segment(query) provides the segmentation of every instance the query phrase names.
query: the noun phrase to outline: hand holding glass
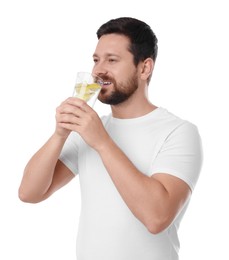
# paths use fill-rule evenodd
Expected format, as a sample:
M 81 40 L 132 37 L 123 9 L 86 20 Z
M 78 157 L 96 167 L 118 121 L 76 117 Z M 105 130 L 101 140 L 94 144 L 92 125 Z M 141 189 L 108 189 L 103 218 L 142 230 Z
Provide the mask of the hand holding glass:
M 74 88 L 73 97 L 76 97 L 86 101 L 89 106 L 93 107 L 95 102 L 96 101 L 102 86 L 103 82 L 103 80 L 97 76 L 92 74 L 88 72 L 78 72 L 77 74 L 76 83 Z

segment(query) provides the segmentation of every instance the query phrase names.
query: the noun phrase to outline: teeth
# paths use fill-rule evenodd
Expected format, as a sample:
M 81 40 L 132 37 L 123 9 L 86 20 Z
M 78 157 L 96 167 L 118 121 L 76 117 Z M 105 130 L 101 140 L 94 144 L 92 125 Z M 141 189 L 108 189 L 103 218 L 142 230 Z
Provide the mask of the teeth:
M 103 82 L 104 85 L 108 85 L 112 83 L 110 82 Z

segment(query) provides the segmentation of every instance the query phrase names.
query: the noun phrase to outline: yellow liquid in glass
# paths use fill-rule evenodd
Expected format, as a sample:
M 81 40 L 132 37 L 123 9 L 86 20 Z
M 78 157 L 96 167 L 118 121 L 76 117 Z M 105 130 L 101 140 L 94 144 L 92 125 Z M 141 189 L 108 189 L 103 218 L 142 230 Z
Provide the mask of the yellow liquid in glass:
M 77 97 L 86 101 L 87 102 L 95 93 L 101 89 L 101 86 L 99 84 L 95 83 L 90 84 L 78 83 L 80 84 L 76 84 L 75 89 L 75 97 Z

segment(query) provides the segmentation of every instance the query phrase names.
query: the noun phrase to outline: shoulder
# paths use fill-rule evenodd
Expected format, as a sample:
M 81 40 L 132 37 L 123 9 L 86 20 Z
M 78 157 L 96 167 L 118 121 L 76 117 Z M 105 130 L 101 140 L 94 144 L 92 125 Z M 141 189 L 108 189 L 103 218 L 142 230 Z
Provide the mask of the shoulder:
M 171 133 L 174 132 L 185 132 L 188 134 L 199 134 L 198 127 L 193 123 L 186 119 L 184 119 L 176 115 L 164 108 L 160 108 L 160 115 L 159 115 L 161 122 L 161 124 L 163 124 L 169 128 L 171 128 Z
M 202 144 L 200 135 L 197 126 L 191 122 L 183 119 L 165 110 L 164 111 L 161 116 L 161 119 L 163 123 L 163 127 L 161 128 L 161 132 L 163 132 L 163 142 L 162 142 L 156 158 L 153 164 L 153 168 L 152 172 L 155 173 L 161 172 L 170 174 L 180 178 L 186 182 L 190 186 L 191 190 L 193 190 L 198 179 L 202 164 L 203 158 Z
M 156 131 L 158 137 L 160 137 L 163 142 L 167 140 L 172 138 L 174 140 L 182 138 L 182 136 L 188 138 L 186 139 L 191 138 L 190 140 L 194 138 L 200 138 L 198 128 L 195 124 L 172 113 L 166 109 L 164 108 L 159 107 L 157 113 L 156 112 L 153 119 L 153 116 L 149 122 L 151 126 L 153 134 Z
M 163 125 L 161 128 L 161 132 L 163 132 L 163 141 L 162 150 L 167 151 L 172 154 L 185 154 L 188 156 L 198 157 L 201 162 L 203 155 L 202 146 L 202 142 L 198 127 L 193 123 L 174 114 L 165 109 L 162 109 L 161 118 Z

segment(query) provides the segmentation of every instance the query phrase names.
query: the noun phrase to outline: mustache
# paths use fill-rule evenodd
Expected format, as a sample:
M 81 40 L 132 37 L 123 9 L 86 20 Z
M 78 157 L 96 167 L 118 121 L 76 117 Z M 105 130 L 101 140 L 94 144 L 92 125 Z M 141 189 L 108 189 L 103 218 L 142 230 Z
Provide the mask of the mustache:
M 103 75 L 105 76 L 100 76 L 104 82 L 105 81 L 115 82 L 114 78 L 109 76 Z

